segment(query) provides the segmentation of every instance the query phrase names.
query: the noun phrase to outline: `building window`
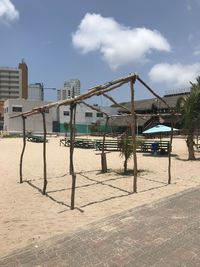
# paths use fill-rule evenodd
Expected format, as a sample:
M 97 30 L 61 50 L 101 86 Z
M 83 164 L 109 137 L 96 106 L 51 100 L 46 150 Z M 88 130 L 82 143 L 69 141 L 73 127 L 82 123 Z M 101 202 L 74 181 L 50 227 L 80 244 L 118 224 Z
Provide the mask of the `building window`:
M 63 111 L 63 115 L 65 116 L 69 116 L 70 112 L 69 114 L 69 111 Z
M 85 112 L 85 117 L 93 117 L 93 113 L 91 112 Z
M 22 112 L 22 107 L 18 106 L 12 106 L 12 112 Z
M 99 111 L 96 115 L 96 117 L 97 117 L 100 118 L 98 117 L 103 117 L 103 113 L 99 113 Z

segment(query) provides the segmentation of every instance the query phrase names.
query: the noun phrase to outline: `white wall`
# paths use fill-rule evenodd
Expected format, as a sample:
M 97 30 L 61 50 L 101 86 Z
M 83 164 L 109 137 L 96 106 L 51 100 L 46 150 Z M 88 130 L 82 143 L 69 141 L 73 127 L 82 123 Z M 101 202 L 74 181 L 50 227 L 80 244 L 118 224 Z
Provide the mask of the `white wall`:
M 97 111 L 95 111 L 83 104 L 78 104 L 76 110 L 76 123 L 79 124 L 89 124 L 94 123 L 98 120 L 101 124 L 105 124 L 106 117 L 104 114 L 103 117 L 97 117 Z M 64 111 L 69 111 L 69 115 L 70 113 L 70 106 L 60 106 L 59 111 L 59 122 L 62 123 L 67 122 L 67 124 L 70 120 L 70 115 L 68 116 L 64 116 Z M 96 108 L 100 109 L 100 110 L 105 112 L 110 115 L 117 114 L 117 108 L 109 107 L 103 107 L 97 106 Z M 93 114 L 93 116 L 91 117 L 86 117 L 84 113 L 89 112 Z
M 25 100 L 13 99 L 9 99 L 5 101 L 4 110 L 5 110 L 4 117 L 4 129 L 5 131 L 14 132 L 22 132 L 23 128 L 22 127 L 22 121 L 21 117 L 15 118 L 9 118 L 20 113 L 17 112 L 12 112 L 12 108 L 15 107 L 22 107 L 22 112 L 28 111 L 33 109 L 33 108 L 41 106 L 46 104 L 50 102 L 36 101 Z M 30 131 L 36 133 L 42 133 L 43 131 L 43 126 L 42 115 L 40 114 L 36 114 L 38 115 L 34 115 L 27 117 L 26 122 L 26 131 Z M 46 113 L 46 124 L 47 132 L 50 133 L 52 132 L 52 122 L 53 118 L 52 114 L 52 110 L 49 110 L 49 113 Z

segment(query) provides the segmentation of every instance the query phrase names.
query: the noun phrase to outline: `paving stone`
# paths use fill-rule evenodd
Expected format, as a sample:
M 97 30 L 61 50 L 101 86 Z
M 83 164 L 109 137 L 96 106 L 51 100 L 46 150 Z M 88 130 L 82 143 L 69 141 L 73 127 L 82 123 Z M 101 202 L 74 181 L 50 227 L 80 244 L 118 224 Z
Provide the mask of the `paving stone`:
M 129 210 L 91 224 L 76 232 L 66 236 L 62 235 L 54 237 L 38 245 L 37 249 L 32 246 L 13 252 L 8 256 L 0 259 L 0 267 L 30 267 L 34 266 L 43 267 L 60 267 L 64 266 L 75 267 L 107 267 L 147 267 L 178 267 L 182 266 L 191 267 L 200 267 L 200 228 L 199 224 L 200 218 L 200 189 L 197 188 L 150 205 L 135 209 Z

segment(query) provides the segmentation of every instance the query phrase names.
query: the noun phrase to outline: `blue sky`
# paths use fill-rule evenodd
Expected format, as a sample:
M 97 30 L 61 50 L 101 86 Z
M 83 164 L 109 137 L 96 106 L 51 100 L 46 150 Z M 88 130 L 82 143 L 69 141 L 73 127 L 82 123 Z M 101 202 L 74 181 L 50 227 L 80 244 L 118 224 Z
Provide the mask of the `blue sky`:
M 0 33 L 1 37 L 0 48 L 0 66 L 16 67 L 23 57 L 29 67 L 29 83 L 43 82 L 45 87 L 52 87 L 61 88 L 67 79 L 78 78 L 81 82 L 81 92 L 85 91 L 91 87 L 126 75 L 135 72 L 157 92 L 161 95 L 172 89 L 181 89 L 189 86 L 189 81 L 195 81 L 195 77 L 200 76 L 200 0 L 126 0 L 120 1 L 112 0 L 8 0 L 0 0 Z M 127 86 L 112 93 L 116 100 L 129 101 L 129 90 Z M 146 98 L 151 95 L 136 82 L 136 99 Z M 52 90 L 46 90 L 46 99 L 52 99 L 54 95 Z M 105 99 L 93 100 L 101 104 L 108 104 Z

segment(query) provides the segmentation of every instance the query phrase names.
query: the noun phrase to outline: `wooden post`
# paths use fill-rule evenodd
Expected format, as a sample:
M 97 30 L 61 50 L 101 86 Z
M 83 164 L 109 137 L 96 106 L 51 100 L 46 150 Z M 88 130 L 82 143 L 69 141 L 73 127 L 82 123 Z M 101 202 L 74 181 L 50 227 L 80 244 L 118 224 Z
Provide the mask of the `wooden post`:
M 105 149 L 105 147 L 106 132 L 108 121 L 109 121 L 109 117 L 107 115 L 106 119 L 105 128 L 103 138 L 102 151 L 101 155 L 101 159 L 102 173 L 106 173 L 107 171 L 107 161 L 105 151 L 104 147 Z
M 71 104 L 70 107 L 70 173 L 72 177 L 72 181 L 71 198 L 71 204 L 70 209 L 72 210 L 74 209 L 75 201 L 75 197 L 76 179 L 76 175 L 74 171 L 73 156 L 74 149 L 75 131 L 75 127 L 76 109 L 76 104 Z
M 74 172 L 72 175 L 72 184 L 71 199 L 71 204 L 70 209 L 73 210 L 75 205 L 75 195 L 76 181 L 76 175 Z
M 23 183 L 23 177 L 22 170 L 23 158 L 25 150 L 26 144 L 26 122 L 25 124 L 26 117 L 22 115 L 23 127 L 23 146 L 20 158 L 20 183 Z
M 74 170 L 73 169 L 73 159 L 74 143 L 74 137 L 73 122 L 73 120 L 74 106 L 72 103 L 70 106 L 70 161 L 69 172 L 71 176 Z
M 131 110 L 132 118 L 131 129 L 133 144 L 133 149 L 134 167 L 134 172 L 133 189 L 133 193 L 137 193 L 137 163 L 136 146 L 136 132 L 135 134 L 136 124 L 135 110 L 134 101 L 134 84 L 135 80 L 133 79 L 132 78 L 130 82 L 131 96 Z
M 171 130 L 170 139 L 169 146 L 168 161 L 168 184 L 171 184 L 171 155 L 172 147 L 173 133 L 173 122 L 171 125 Z
M 43 143 L 43 171 L 44 181 L 43 188 L 43 192 L 42 192 L 44 196 L 46 193 L 47 181 L 46 160 L 46 123 L 45 114 L 45 110 L 42 110 L 41 115 L 42 113 L 43 125 L 43 136 L 44 134 Z

